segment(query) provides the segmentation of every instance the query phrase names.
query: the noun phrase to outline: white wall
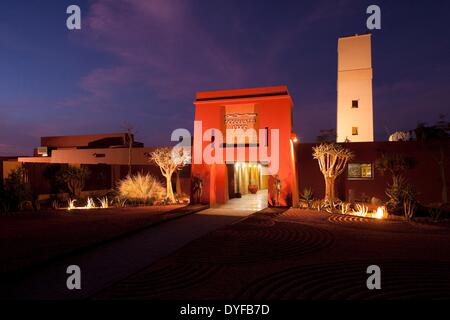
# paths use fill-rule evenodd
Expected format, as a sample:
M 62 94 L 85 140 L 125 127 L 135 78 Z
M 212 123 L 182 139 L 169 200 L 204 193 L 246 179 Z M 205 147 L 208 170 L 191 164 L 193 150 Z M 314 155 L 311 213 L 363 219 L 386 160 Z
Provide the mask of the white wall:
M 337 142 L 343 142 L 347 139 L 353 142 L 374 142 L 373 113 L 372 80 L 373 76 L 371 57 L 371 35 L 356 36 L 343 38 L 338 39 L 338 71 L 337 94 Z M 358 109 L 352 108 L 352 100 L 358 100 Z M 352 127 L 358 127 L 358 136 L 352 135 Z

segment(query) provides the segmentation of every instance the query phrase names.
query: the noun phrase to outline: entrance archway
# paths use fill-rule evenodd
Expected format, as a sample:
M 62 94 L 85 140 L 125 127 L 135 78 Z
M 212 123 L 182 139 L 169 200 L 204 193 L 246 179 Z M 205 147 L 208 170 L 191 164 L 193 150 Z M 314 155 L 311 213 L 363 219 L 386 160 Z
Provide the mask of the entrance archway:
M 240 193 L 241 199 L 249 193 L 245 182 L 239 181 L 240 189 L 236 193 L 234 182 L 230 184 L 230 176 L 234 176 L 234 169 L 230 170 L 229 165 L 233 166 L 235 161 L 256 161 L 269 164 L 271 169 L 271 174 L 268 178 L 267 186 L 257 190 L 265 190 L 268 186 L 269 192 L 258 192 L 262 197 L 266 197 L 269 206 L 289 206 L 297 204 L 298 198 L 296 167 L 293 137 L 292 114 L 293 102 L 286 86 L 269 87 L 203 92 L 196 93 L 193 149 L 192 156 L 194 160 L 191 170 L 192 177 L 199 177 L 203 182 L 202 202 L 208 203 L 213 207 L 224 204 L 237 202 L 235 194 Z M 208 161 L 204 159 L 205 152 L 213 157 L 215 161 Z M 244 130 L 244 135 L 237 131 Z
M 221 207 L 241 209 L 247 209 L 262 210 L 268 206 L 268 182 L 267 167 L 261 163 L 241 162 L 236 162 L 227 165 L 229 193 L 229 201 Z

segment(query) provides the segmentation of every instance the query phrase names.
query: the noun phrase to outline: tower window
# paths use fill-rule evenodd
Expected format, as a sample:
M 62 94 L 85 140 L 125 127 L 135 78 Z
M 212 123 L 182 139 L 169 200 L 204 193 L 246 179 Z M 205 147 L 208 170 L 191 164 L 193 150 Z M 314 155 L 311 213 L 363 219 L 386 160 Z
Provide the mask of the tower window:
M 357 100 L 352 100 L 352 108 L 359 108 L 359 101 Z
M 352 135 L 354 136 L 358 135 L 358 127 L 352 127 Z

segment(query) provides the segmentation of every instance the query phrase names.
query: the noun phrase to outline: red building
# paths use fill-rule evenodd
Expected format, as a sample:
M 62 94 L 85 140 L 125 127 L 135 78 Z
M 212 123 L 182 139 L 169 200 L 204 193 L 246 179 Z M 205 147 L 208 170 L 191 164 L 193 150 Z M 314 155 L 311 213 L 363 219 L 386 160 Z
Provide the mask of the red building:
M 298 195 L 295 162 L 294 144 L 296 139 L 293 133 L 292 120 L 293 101 L 285 86 L 259 88 L 205 92 L 197 93 L 195 103 L 195 121 L 193 153 L 192 175 L 201 177 L 204 184 L 202 200 L 212 205 L 225 203 L 237 195 L 248 193 L 251 186 L 267 191 L 269 204 L 285 206 L 295 204 L 298 200 Z M 279 179 L 278 190 L 274 179 Z M 213 161 L 208 161 L 209 156 Z
M 274 206 L 289 206 L 298 204 L 299 192 L 306 188 L 312 188 L 316 198 L 323 198 L 325 186 L 317 161 L 312 158 L 314 144 L 299 143 L 293 131 L 292 118 L 293 101 L 286 86 L 218 91 L 197 93 L 195 103 L 194 142 L 192 148 L 192 165 L 185 168 L 181 173 L 182 191 L 190 194 L 191 176 L 200 177 L 203 182 L 202 202 L 212 205 L 224 204 L 230 199 L 257 191 L 267 197 L 266 204 Z M 52 190 L 44 174 L 46 167 L 54 165 L 88 166 L 92 173 L 86 185 L 87 191 L 113 188 L 116 182 L 127 175 L 131 155 L 132 172 L 142 171 L 149 172 L 164 181 L 158 168 L 148 162 L 147 154 L 155 148 L 145 148 L 142 144 L 132 141 L 133 147 L 129 153 L 126 132 L 117 134 L 53 137 L 43 137 L 34 157 L 25 157 L 0 159 L 0 172 L 4 178 L 17 166 L 24 165 L 29 173 L 30 181 L 35 191 L 45 199 Z M 404 154 L 414 159 L 416 164 L 406 175 L 409 181 L 418 190 L 418 200 L 424 204 L 442 201 L 442 175 L 449 181 L 450 171 L 448 160 L 443 172 L 439 167 L 431 150 L 417 142 L 351 142 L 342 145 L 354 152 L 355 157 L 348 165 L 345 172 L 336 181 L 337 197 L 347 201 L 370 202 L 373 197 L 386 201 L 385 190 L 391 180 L 390 175 L 383 175 L 375 169 L 375 162 L 384 153 Z M 449 146 L 445 150 L 448 159 Z

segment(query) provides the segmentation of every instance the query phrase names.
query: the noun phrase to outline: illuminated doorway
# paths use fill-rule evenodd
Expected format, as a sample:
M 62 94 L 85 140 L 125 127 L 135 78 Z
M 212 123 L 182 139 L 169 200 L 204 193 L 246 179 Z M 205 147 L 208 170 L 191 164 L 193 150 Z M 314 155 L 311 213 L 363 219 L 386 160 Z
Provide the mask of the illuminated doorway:
M 259 163 L 242 162 L 238 162 L 228 165 L 229 198 L 230 200 L 226 205 L 238 208 L 253 208 L 256 210 L 262 210 L 268 206 L 268 182 L 267 167 Z

